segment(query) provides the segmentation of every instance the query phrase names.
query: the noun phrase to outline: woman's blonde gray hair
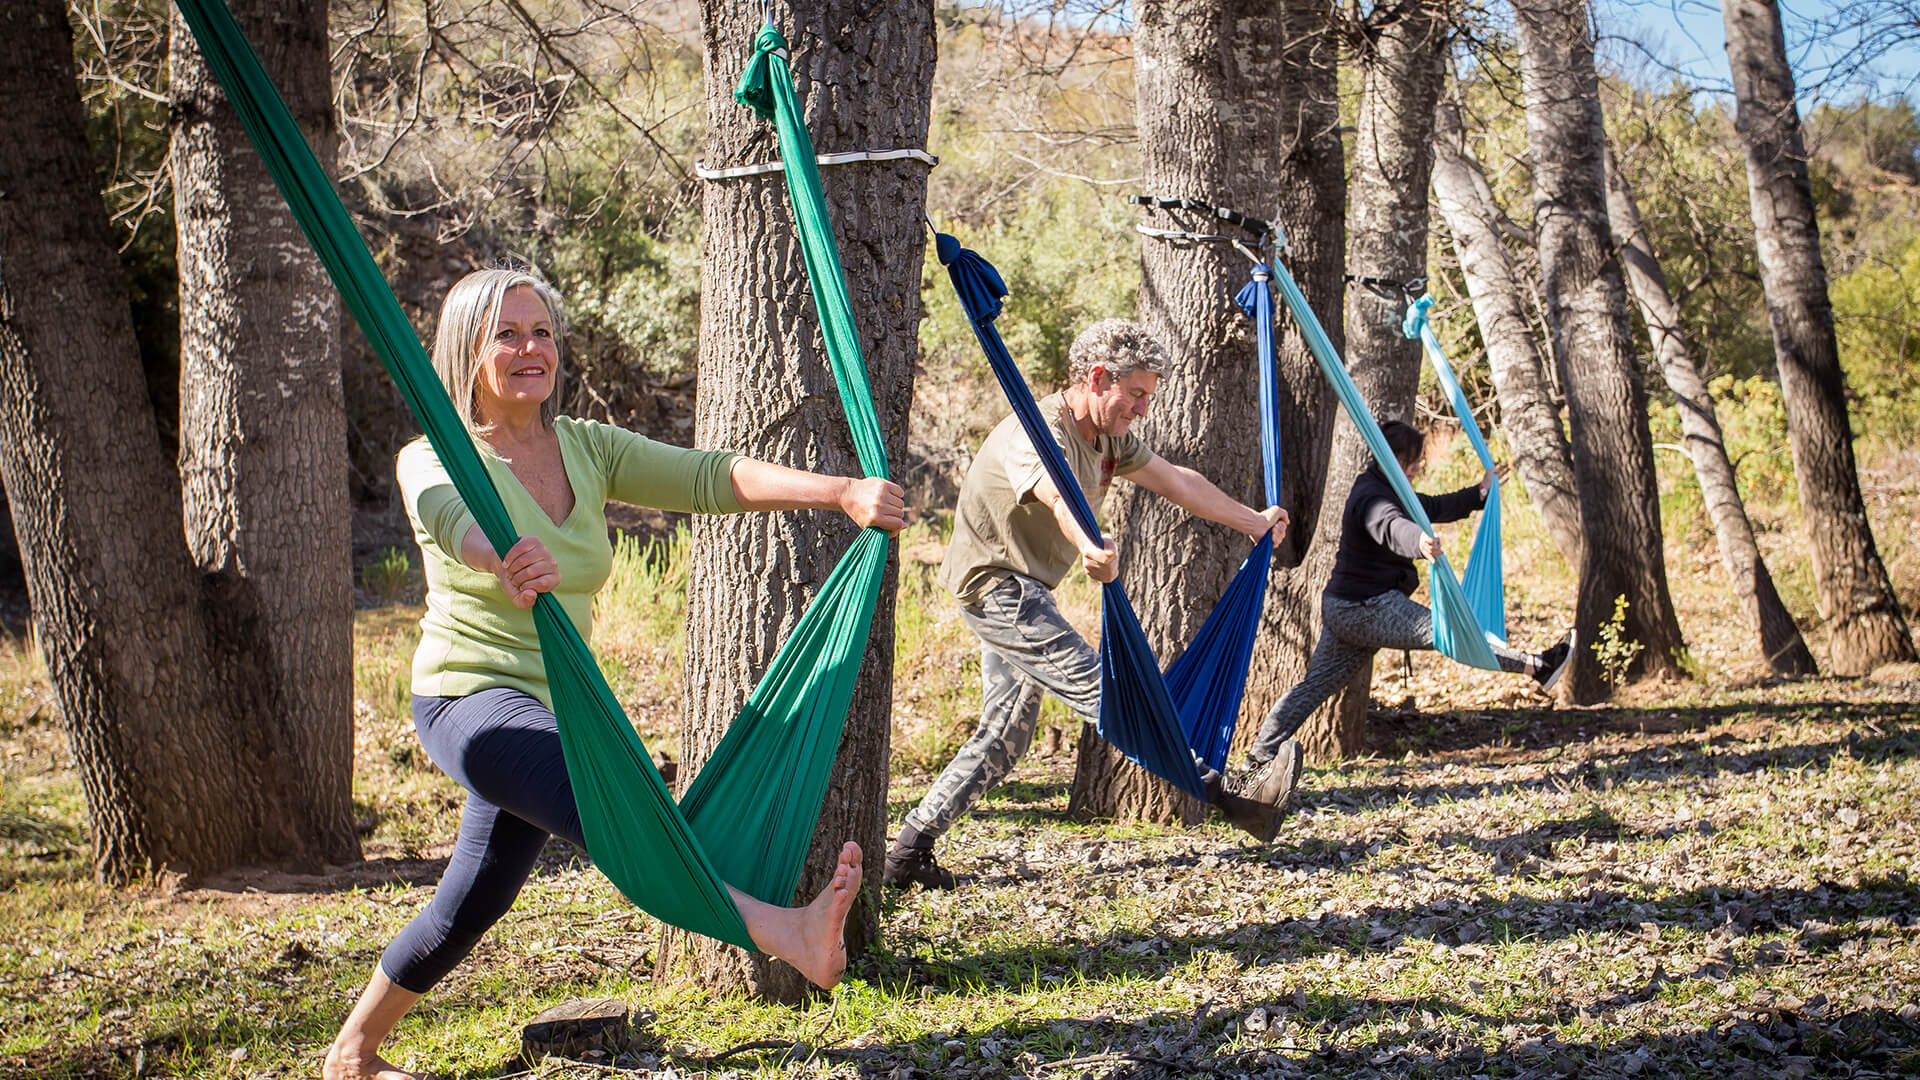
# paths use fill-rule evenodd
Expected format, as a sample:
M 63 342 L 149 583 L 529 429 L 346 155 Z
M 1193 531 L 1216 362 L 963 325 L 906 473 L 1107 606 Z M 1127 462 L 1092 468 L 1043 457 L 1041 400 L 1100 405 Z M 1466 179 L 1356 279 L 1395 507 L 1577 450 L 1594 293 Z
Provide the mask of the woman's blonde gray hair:
M 1084 329 L 1074 340 L 1069 351 L 1069 378 L 1074 385 L 1084 383 L 1095 366 L 1103 366 L 1115 379 L 1141 371 L 1159 376 L 1166 373 L 1169 358 L 1165 346 L 1140 326 L 1130 320 L 1111 318 L 1098 321 Z
M 479 371 L 479 354 L 493 335 L 503 298 L 510 289 L 524 286 L 532 289 L 545 306 L 552 324 L 553 337 L 562 362 L 555 374 L 554 390 L 541 405 L 540 419 L 549 429 L 558 413 L 562 374 L 564 370 L 566 325 L 563 302 L 549 284 L 526 269 L 491 268 L 468 273 L 449 290 L 440 309 L 432 353 L 433 365 L 466 427 L 478 440 L 489 428 L 479 417 L 475 394 Z

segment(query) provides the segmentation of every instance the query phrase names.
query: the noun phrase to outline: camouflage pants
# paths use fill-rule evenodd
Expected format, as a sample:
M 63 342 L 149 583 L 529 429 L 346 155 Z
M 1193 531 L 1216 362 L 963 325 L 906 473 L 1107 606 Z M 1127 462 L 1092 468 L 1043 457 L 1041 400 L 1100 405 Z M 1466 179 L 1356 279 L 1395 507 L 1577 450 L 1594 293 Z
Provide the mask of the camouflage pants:
M 903 835 L 916 832 L 923 843 L 932 843 L 1010 772 L 1029 748 L 1036 730 L 1043 691 L 1058 695 L 1086 724 L 1097 724 L 1100 704 L 1101 661 L 1098 651 L 1079 635 L 1060 612 L 1050 590 L 1037 580 L 1010 573 L 990 590 L 978 606 L 961 606 L 962 621 L 981 639 L 983 702 L 981 724 L 938 778 L 920 804 L 905 815 Z M 1203 782 L 1215 786 L 1221 775 L 1196 756 L 1195 761 Z
M 1351 679 L 1378 649 L 1427 650 L 1434 648 L 1431 610 L 1398 591 L 1391 590 L 1360 602 L 1322 594 L 1322 630 L 1302 680 L 1283 695 L 1268 714 L 1254 743 L 1248 748 L 1248 763 L 1255 766 L 1273 758 L 1284 741 L 1294 735 L 1307 718 Z M 1521 673 L 1531 671 L 1535 656 L 1493 644 L 1493 650 L 1503 671 Z
M 1011 771 L 1030 746 L 1038 723 L 1042 693 L 1051 690 L 1088 723 L 1097 722 L 1100 696 L 1100 656 L 1063 617 L 1050 591 L 1040 581 L 1010 573 L 993 587 L 976 606 L 961 606 L 962 621 L 980 638 L 983 702 L 981 724 L 938 778 L 920 804 L 906 815 L 905 824 L 927 842 L 941 836 Z

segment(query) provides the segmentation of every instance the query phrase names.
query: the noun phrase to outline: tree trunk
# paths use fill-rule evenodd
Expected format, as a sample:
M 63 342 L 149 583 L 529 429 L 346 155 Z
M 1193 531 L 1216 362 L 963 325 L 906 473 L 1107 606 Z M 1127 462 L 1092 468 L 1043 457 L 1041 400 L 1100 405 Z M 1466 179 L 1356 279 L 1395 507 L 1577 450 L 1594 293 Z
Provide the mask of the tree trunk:
M 1546 362 L 1523 305 L 1524 285 L 1501 235 L 1507 225 L 1479 163 L 1466 143 L 1457 105 L 1442 101 L 1437 112 L 1433 185 L 1436 203 L 1452 237 L 1478 323 L 1500 409 L 1501 424 L 1514 455 L 1516 470 L 1555 544 L 1571 568 L 1580 567 L 1584 549 L 1581 511 L 1570 453 Z
M 228 782 L 254 788 L 262 829 L 285 833 L 284 845 L 322 863 L 359 858 L 352 818 L 352 577 L 337 295 L 178 14 L 171 42 L 172 145 L 181 310 L 180 468 L 187 541 L 194 558 L 223 599 L 208 628 L 233 680 L 230 691 L 246 720 L 235 725 L 236 749 L 251 765 Z M 235 4 L 235 14 L 324 165 L 331 165 L 333 141 L 326 0 L 253 1 Z
M 1319 598 L 1332 567 L 1332 548 L 1316 542 L 1323 530 L 1337 531 L 1346 493 L 1326 487 L 1334 427 L 1325 420 L 1338 412 L 1336 396 L 1312 356 L 1301 329 L 1278 302 L 1276 350 L 1281 385 L 1282 501 L 1292 520 L 1285 543 L 1276 548 L 1274 570 L 1246 690 L 1251 717 L 1258 718 L 1303 674 L 1320 629 Z M 1346 175 L 1338 105 L 1337 48 L 1328 7 L 1291 2 L 1281 5 L 1281 59 L 1285 93 L 1279 125 L 1263 137 L 1282 146 L 1277 221 L 1288 237 L 1287 265 L 1336 349 L 1344 351 L 1344 270 L 1346 251 Z M 1334 712 L 1323 710 L 1300 733 L 1308 753 L 1318 758 L 1345 757 L 1358 749 L 1364 739 L 1364 699 Z M 1236 730 L 1235 747 L 1243 750 L 1257 733 L 1258 722 L 1247 722 Z
M 1195 198 L 1266 217 L 1277 206 L 1293 208 L 1280 222 L 1297 236 L 1306 266 L 1318 271 L 1332 250 L 1335 288 L 1320 275 L 1303 276 L 1304 287 L 1324 310 L 1338 311 L 1340 149 L 1332 89 L 1333 53 L 1323 14 L 1299 4 L 1259 6 L 1239 0 L 1181 0 L 1140 6 L 1135 31 L 1137 95 L 1145 189 L 1160 195 Z M 1188 246 L 1147 239 L 1137 318 L 1168 347 L 1174 361 L 1139 432 L 1157 454 L 1194 468 L 1248 505 L 1264 505 L 1256 393 L 1258 374 L 1253 329 L 1233 300 L 1251 269 L 1244 256 L 1226 245 Z M 1275 340 L 1282 396 L 1283 502 L 1294 518 L 1293 532 L 1277 553 L 1235 743 L 1245 745 L 1268 705 L 1303 667 L 1316 616 L 1296 569 L 1317 512 L 1329 434 L 1304 419 L 1322 413 L 1332 399 L 1296 326 L 1281 318 Z M 1150 639 L 1165 666 L 1188 644 L 1251 547 L 1245 537 L 1190 515 L 1153 494 L 1125 485 L 1114 496 L 1124 575 Z M 1069 812 L 1079 816 L 1191 822 L 1203 808 L 1125 761 L 1088 726 L 1082 732 Z M 1268 632 L 1281 633 L 1287 658 L 1277 660 L 1266 643 Z M 1333 227 L 1313 232 L 1330 205 Z
M 1757 544 L 1739 492 L 1734 469 L 1728 456 L 1710 392 L 1694 360 L 1681 324 L 1679 306 L 1671 295 L 1627 182 L 1610 153 L 1606 155 L 1609 217 L 1631 287 L 1647 327 L 1664 378 L 1679 407 L 1683 433 L 1717 537 L 1723 560 L 1741 601 L 1755 627 L 1762 654 L 1774 674 L 1784 676 L 1817 675 L 1816 663 L 1775 587 Z
M 1736 125 L 1746 150 L 1750 198 L 1761 272 L 1788 422 L 1789 437 L 1814 571 L 1819 614 L 1831 625 L 1830 666 L 1838 675 L 1862 675 L 1885 663 L 1916 659 L 1914 642 L 1872 535 L 1858 481 L 1850 425 L 1805 150 L 1778 8 L 1766 0 L 1727 0 L 1722 5 L 1736 104 Z
M 783 176 L 776 174 L 708 183 L 704 202 L 702 308 L 696 441 L 807 469 L 857 476 L 860 468 L 825 358 Z M 843 515 L 817 512 L 695 518 L 690 573 L 684 752 L 689 777 L 710 754 L 774 653 L 858 531 Z M 931 5 L 921 0 L 890 0 L 880 8 L 847 0 L 815 0 L 787 8 L 792 60 L 809 127 L 820 153 L 926 146 L 935 47 Z M 904 452 L 919 320 L 927 169 L 909 160 L 824 168 L 823 180 L 889 456 L 897 463 Z M 890 561 L 867 653 L 798 896 L 811 896 L 828 880 L 841 842 L 858 841 L 867 856 L 865 895 L 846 924 L 849 953 L 863 949 L 877 936 L 879 857 L 884 848 L 896 561 Z M 777 158 L 773 128 L 731 98 L 761 20 L 758 7 L 703 2 L 708 119 L 705 162 L 726 167 Z M 786 1000 L 803 993 L 806 983 L 787 966 L 710 941 L 672 934 L 662 956 L 663 973 Z
M 258 785 L 241 781 L 260 765 L 232 733 L 263 720 L 232 695 L 227 643 L 211 640 L 208 618 L 233 619 L 222 580 L 201 578 L 182 539 L 178 475 L 163 453 L 131 324 L 128 297 L 86 144 L 65 8 L 55 0 L 36 0 L 0 9 L 0 24 L 15 47 L 0 76 L 12 151 L 0 165 L 0 464 L 25 568 L 35 623 L 81 777 L 92 822 L 95 871 L 103 881 L 120 882 L 164 870 L 194 875 L 247 862 L 311 860 L 288 829 L 265 823 Z
M 1536 228 L 1549 313 L 1568 406 L 1573 466 L 1582 501 L 1586 538 L 1580 570 L 1576 622 L 1583 643 L 1598 642 L 1600 626 L 1613 618 L 1617 597 L 1627 601 L 1621 637 L 1641 646 L 1624 672 L 1627 678 L 1683 675 L 1680 659 L 1684 644 L 1666 584 L 1655 470 L 1646 414 L 1647 398 L 1632 346 L 1624 280 L 1614 252 L 1605 203 L 1604 135 L 1587 6 L 1556 0 L 1518 0 L 1516 6 L 1525 108 L 1536 195 Z M 1611 693 L 1595 651 L 1584 646 L 1575 650 L 1565 693 L 1580 704 L 1603 700 Z
M 1350 173 L 1346 273 L 1375 283 L 1358 282 L 1346 292 L 1345 355 L 1350 375 L 1376 417 L 1412 422 L 1423 348 L 1402 331 L 1409 296 L 1401 289 L 1378 282 L 1404 283 L 1426 275 L 1434 112 L 1445 70 L 1447 28 L 1432 8 L 1412 5 L 1386 13 L 1377 5 L 1369 22 L 1358 26 L 1360 98 Z M 1317 757 L 1345 757 L 1365 750 L 1373 664 L 1369 660 L 1346 687 L 1303 725 L 1299 739 Z M 1331 572 L 1340 538 L 1336 511 L 1372 457 L 1357 428 L 1339 411 L 1325 483 L 1329 527 L 1317 532 L 1311 562 L 1322 579 Z
M 1284 148 L 1263 135 L 1280 124 L 1287 98 L 1279 49 L 1280 16 L 1271 6 L 1225 0 L 1176 0 L 1142 4 L 1135 25 L 1137 121 L 1143 147 L 1144 189 L 1157 195 L 1190 197 L 1259 214 L 1277 203 Z M 1226 244 L 1176 244 L 1149 238 L 1144 241 L 1137 318 L 1175 358 L 1137 432 L 1158 454 L 1175 464 L 1193 467 L 1247 505 L 1264 505 L 1257 405 L 1257 365 L 1252 327 L 1233 300 L 1251 268 L 1245 256 Z M 1112 496 L 1125 580 L 1154 650 L 1166 666 L 1184 650 L 1252 546 L 1245 536 L 1194 516 L 1147 490 L 1125 483 Z M 1071 816 L 1191 824 L 1205 818 L 1206 807 L 1131 763 L 1087 726 L 1081 736 L 1069 810 Z

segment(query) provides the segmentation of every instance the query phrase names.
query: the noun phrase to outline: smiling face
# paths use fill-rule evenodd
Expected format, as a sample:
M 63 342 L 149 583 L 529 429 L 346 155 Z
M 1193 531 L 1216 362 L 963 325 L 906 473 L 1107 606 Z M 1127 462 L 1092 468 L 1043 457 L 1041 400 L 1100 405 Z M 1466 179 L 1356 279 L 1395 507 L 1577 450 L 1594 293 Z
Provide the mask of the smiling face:
M 1112 436 L 1124 436 L 1133 421 L 1145 416 L 1160 377 L 1152 372 L 1140 370 L 1115 378 L 1104 365 L 1095 365 L 1090 372 L 1086 386 L 1089 419 L 1097 433 Z
M 482 341 L 476 361 L 474 398 L 480 420 L 491 424 L 515 416 L 539 412 L 541 405 L 552 395 L 557 384 L 559 353 L 553 318 L 537 292 L 529 286 L 516 286 L 503 293 L 491 335 Z

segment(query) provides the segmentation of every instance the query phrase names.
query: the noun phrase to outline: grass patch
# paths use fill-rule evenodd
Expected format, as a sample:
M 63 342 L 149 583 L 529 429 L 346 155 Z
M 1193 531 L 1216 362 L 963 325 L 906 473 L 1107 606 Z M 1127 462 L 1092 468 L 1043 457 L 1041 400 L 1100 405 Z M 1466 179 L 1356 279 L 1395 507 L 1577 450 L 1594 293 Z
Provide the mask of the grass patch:
M 1104 1075 L 1731 1076 L 1920 1072 L 1920 689 L 1908 682 L 1759 681 L 1710 548 L 1683 534 L 1668 539 L 1674 594 L 1703 678 L 1598 709 L 1556 712 L 1512 681 L 1417 657 L 1410 681 L 1395 656 L 1376 673 L 1375 696 L 1426 708 L 1377 718 L 1382 755 L 1310 770 L 1279 845 L 1251 850 L 1217 823 L 1190 830 L 1064 820 L 1078 721 L 1051 703 L 1034 754 L 942 843 L 942 858 L 967 879 L 960 892 L 885 894 L 882 940 L 835 995 L 788 1008 L 651 982 L 657 925 L 625 904 L 575 850 L 552 845 L 513 911 L 395 1033 L 390 1055 L 403 1066 L 466 1078 L 518 1075 L 518 1027 L 543 1007 L 576 996 L 618 996 L 653 1016 L 618 1062 L 540 1066 L 540 1077 L 678 1074 L 871 1077 Z M 272 1077 L 307 1076 L 385 944 L 430 898 L 465 795 L 425 759 L 411 730 L 408 685 L 420 607 L 400 602 L 356 613 L 355 796 L 367 860 L 317 877 L 247 871 L 216 887 L 104 889 L 90 882 L 84 804 L 42 667 L 28 641 L 0 641 L 0 1077 Z M 888 813 L 896 819 L 972 729 L 978 706 L 977 644 L 935 578 L 946 534 L 936 518 L 905 533 L 896 616 L 895 755 Z M 671 747 L 678 721 L 688 540 L 683 532 L 649 546 L 622 544 L 596 614 L 596 644 L 649 745 Z M 1528 506 L 1517 500 L 1507 514 L 1510 604 L 1518 640 L 1544 638 L 1571 607 L 1573 584 Z M 1058 593 L 1069 619 L 1090 634 L 1097 624 L 1098 588 L 1075 576 Z M 1795 609 L 1804 561 L 1792 552 L 1774 566 Z M 713 1055 L 759 1040 L 811 1048 L 804 1065 L 773 1049 Z M 1914 505 L 1901 493 L 1869 508 L 1879 525 Z

